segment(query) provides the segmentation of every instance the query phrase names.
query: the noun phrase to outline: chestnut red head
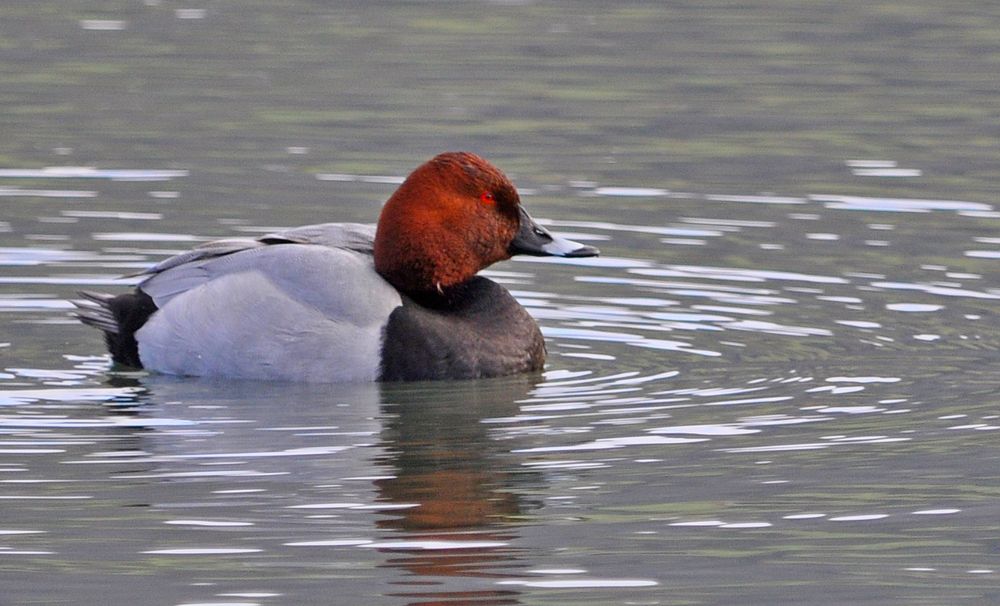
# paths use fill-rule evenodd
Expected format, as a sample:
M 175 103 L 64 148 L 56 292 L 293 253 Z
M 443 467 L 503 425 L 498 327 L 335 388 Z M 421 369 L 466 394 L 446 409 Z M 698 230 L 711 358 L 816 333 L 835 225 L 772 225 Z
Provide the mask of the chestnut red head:
M 521 206 L 517 190 L 503 172 L 479 156 L 466 152 L 447 152 L 439 155 L 415 169 L 385 204 L 378 223 L 374 251 L 376 271 L 401 291 L 414 293 L 440 291 L 468 280 L 484 267 L 518 254 L 573 256 L 592 256 L 598 254 L 597 249 L 553 236 L 536 224 Z

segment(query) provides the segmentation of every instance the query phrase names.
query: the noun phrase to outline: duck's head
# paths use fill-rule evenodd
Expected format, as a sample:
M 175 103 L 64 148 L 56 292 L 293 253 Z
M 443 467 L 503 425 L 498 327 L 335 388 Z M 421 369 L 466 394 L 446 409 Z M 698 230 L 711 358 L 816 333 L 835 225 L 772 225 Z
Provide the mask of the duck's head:
M 469 280 L 483 268 L 517 254 L 544 256 L 585 257 L 600 254 L 596 248 L 555 236 L 536 223 L 521 206 L 517 189 L 499 169 L 475 154 L 463 152 L 448 152 L 437 156 L 415 169 L 384 205 L 378 224 L 374 247 L 375 268 L 383 277 L 401 291 L 411 293 L 440 292 Z

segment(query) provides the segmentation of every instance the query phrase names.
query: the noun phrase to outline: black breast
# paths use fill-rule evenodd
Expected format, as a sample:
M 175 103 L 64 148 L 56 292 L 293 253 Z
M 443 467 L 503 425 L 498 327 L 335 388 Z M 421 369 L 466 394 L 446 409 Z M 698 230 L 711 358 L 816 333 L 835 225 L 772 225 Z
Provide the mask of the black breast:
M 544 342 L 536 322 L 505 288 L 485 278 L 476 277 L 465 284 L 450 290 L 444 298 L 417 301 L 404 296 L 402 306 L 394 310 L 385 329 L 382 351 L 381 380 L 388 381 L 479 378 L 500 376 L 540 370 L 545 358 Z

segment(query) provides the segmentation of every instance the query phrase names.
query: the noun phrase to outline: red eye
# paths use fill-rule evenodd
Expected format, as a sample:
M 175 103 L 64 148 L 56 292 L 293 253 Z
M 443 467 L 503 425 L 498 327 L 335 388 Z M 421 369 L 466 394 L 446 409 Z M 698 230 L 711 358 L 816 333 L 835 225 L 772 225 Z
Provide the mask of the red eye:
M 495 198 L 492 192 L 488 191 L 484 191 L 480 197 L 481 201 L 485 204 L 495 204 Z

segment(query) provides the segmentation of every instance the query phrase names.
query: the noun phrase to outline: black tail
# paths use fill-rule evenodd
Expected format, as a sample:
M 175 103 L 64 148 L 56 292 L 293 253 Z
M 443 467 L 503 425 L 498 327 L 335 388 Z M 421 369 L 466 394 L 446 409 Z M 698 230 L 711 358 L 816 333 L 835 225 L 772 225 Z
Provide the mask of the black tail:
M 78 293 L 86 300 L 72 302 L 78 308 L 74 315 L 83 323 L 103 331 L 107 347 L 116 363 L 138 368 L 143 368 L 139 355 L 135 334 L 157 309 L 153 299 L 139 289 L 132 293 L 116 295 L 86 291 Z

